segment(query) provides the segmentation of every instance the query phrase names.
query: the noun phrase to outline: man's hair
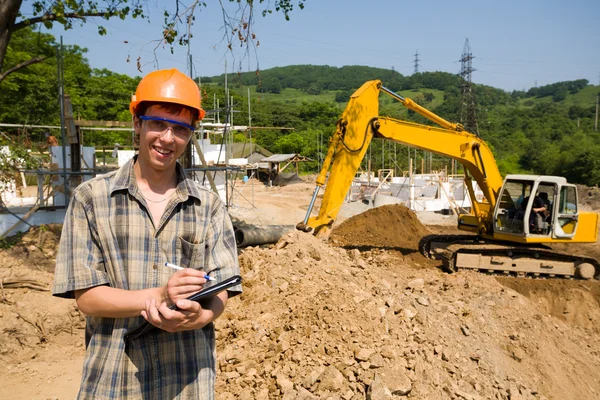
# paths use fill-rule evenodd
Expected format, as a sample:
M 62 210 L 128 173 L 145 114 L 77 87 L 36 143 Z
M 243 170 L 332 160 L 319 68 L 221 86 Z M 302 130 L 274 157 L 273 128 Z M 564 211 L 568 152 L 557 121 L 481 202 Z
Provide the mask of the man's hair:
M 142 101 L 138 106 L 136 110 L 136 115 L 145 115 L 147 109 L 155 105 L 157 105 L 161 108 L 170 113 L 179 115 L 185 110 L 189 110 L 192 116 L 192 126 L 198 121 L 198 111 L 190 107 L 175 103 L 162 102 Z
M 539 195 L 540 198 L 547 200 L 548 198 L 548 194 L 545 192 L 540 192 Z

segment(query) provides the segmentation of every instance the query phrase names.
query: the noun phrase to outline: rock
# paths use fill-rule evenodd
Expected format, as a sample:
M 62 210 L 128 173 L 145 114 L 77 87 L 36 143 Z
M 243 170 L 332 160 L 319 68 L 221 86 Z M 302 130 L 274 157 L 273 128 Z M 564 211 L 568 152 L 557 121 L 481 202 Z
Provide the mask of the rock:
M 352 249 L 347 251 L 347 254 L 350 259 L 351 260 L 355 261 L 360 259 L 361 258 L 361 254 L 359 250 L 357 249 Z
M 526 399 L 521 393 L 516 383 L 511 383 L 508 390 L 508 393 L 510 397 L 510 400 L 524 400 Z
M 371 356 L 374 352 L 373 350 L 369 349 L 357 349 L 357 351 L 355 351 L 355 359 L 362 362 L 363 361 L 368 361 Z
M 397 356 L 395 351 L 391 349 L 387 348 L 386 348 L 382 350 L 380 354 L 385 358 L 394 360 L 396 357 Z
M 479 362 L 482 357 L 482 353 L 481 350 L 478 349 L 470 355 L 470 358 L 472 361 Z
M 280 347 L 279 351 L 282 352 L 283 352 L 287 351 L 290 347 L 290 343 L 288 341 L 284 340 L 283 339 L 280 343 Z
M 301 383 L 303 387 L 307 388 L 311 388 L 317 381 L 322 372 L 323 371 L 313 370 L 305 376 Z
M 371 356 L 369 360 L 370 364 L 370 368 L 373 369 L 384 367 L 385 361 L 381 354 L 375 354 Z
M 417 303 L 419 303 L 419 304 L 427 307 L 430 304 L 428 299 L 425 297 L 422 296 L 417 298 Z
M 520 362 L 525 358 L 525 352 L 520 348 L 516 346 L 509 346 L 509 353 L 512 358 L 517 361 Z
M 474 400 L 479 399 L 479 396 L 475 396 L 468 393 L 464 391 L 457 389 L 454 392 L 454 393 L 459 399 L 470 400 Z
M 227 372 L 225 373 L 225 377 L 228 379 L 235 379 L 240 377 L 241 376 L 238 372 L 234 371 L 230 371 L 232 372 Z
M 319 398 L 313 395 L 313 394 L 303 387 L 300 387 L 298 390 L 296 400 L 316 400 Z
M 444 349 L 441 354 L 442 356 L 442 360 L 445 361 L 449 361 L 450 357 L 450 356 L 446 350 Z
M 412 320 L 417 314 L 417 312 L 407 308 L 402 310 L 403 314 L 408 320 Z
M 286 292 L 289 288 L 289 283 L 286 281 L 283 282 L 283 283 L 279 285 L 279 291 L 282 292 Z
M 409 378 L 406 372 L 406 369 L 402 363 L 397 363 L 382 368 L 378 374 L 379 375 L 384 386 L 388 389 L 391 394 L 398 396 L 404 396 L 409 394 L 412 389 L 412 382 Z
M 282 398 L 282 400 L 295 400 L 297 397 L 297 392 L 294 390 L 290 390 L 292 391 L 285 392 Z
M 294 386 L 293 382 L 288 379 L 284 376 L 282 375 L 278 375 L 276 379 L 276 383 L 278 388 L 280 389 L 283 394 L 293 391 Z
M 407 287 L 413 290 L 419 290 L 423 288 L 424 286 L 424 279 L 420 278 L 419 278 L 412 281 L 407 284 Z
M 330 365 L 324 371 L 318 378 L 318 390 L 327 390 L 331 391 L 338 394 L 343 387 L 345 382 L 345 379 L 342 373 L 335 367 Z
M 258 400 L 268 400 L 269 396 L 269 389 L 267 388 L 262 388 L 256 392 L 255 399 Z
M 381 380 L 378 374 L 375 374 L 374 378 L 369 387 L 367 391 L 366 398 L 368 400 L 392 400 L 393 397 L 391 393 L 385 386 Z

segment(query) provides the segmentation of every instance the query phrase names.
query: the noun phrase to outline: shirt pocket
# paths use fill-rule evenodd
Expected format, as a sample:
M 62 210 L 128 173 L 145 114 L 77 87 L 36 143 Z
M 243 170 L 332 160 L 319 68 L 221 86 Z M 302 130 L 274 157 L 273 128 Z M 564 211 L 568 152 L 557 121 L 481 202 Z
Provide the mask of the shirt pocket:
M 203 243 L 195 244 L 188 241 L 181 237 L 178 237 L 177 246 L 177 255 L 179 259 L 179 265 L 184 268 L 191 268 L 199 270 L 204 270 L 205 264 L 205 244 Z

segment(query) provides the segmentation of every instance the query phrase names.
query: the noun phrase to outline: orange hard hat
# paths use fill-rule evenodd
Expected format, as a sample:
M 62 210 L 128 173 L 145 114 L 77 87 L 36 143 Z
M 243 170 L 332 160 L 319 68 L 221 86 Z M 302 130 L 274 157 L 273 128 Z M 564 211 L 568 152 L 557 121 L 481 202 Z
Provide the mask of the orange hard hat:
M 144 101 L 155 102 L 165 102 L 183 105 L 198 111 L 198 120 L 202 120 L 206 112 L 201 107 L 201 96 L 200 91 L 196 83 L 190 78 L 176 69 L 170 69 L 168 70 L 159 70 L 151 72 L 142 79 L 137 87 L 135 95 L 132 95 L 132 100 L 129 108 L 132 115 L 135 115 L 137 106 Z

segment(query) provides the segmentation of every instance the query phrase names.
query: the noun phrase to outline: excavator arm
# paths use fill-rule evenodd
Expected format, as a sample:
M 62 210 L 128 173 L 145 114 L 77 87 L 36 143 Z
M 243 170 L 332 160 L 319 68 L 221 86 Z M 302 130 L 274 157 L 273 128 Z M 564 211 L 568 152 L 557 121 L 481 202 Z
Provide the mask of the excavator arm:
M 491 232 L 492 215 L 503 181 L 492 153 L 486 143 L 477 136 L 464 130 L 460 124 L 452 124 L 410 100 L 394 93 L 382 86 L 381 81 L 376 80 L 367 82 L 353 94 L 345 110 L 336 124 L 336 130 L 331 139 L 324 163 L 316 182 L 317 186 L 304 221 L 297 228 L 307 231 L 313 229 L 317 231 L 333 223 L 341 207 L 373 137 L 377 137 L 451 158 L 462 164 L 465 170 L 465 182 L 470 194 L 472 204 L 471 215 L 461 215 L 459 222 L 459 228 L 483 234 Z M 441 127 L 437 128 L 379 116 L 379 95 L 381 91 L 393 97 L 408 108 L 422 115 Z M 310 217 L 316 199 L 321 187 L 325 186 L 328 170 L 329 176 L 317 217 Z M 471 183 L 471 179 L 476 180 L 486 199 L 481 203 L 476 200 Z

